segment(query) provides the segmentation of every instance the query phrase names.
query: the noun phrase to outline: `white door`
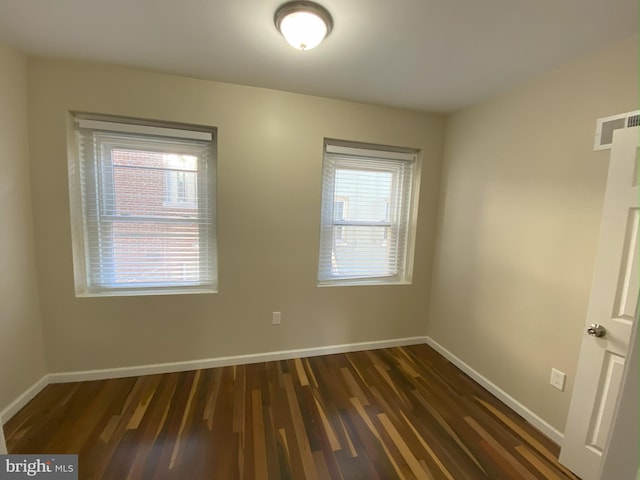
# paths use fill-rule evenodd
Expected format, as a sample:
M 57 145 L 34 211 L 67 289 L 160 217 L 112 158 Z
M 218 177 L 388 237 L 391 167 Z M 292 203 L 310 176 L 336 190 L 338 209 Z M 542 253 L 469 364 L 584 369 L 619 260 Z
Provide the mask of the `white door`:
M 638 326 L 636 321 L 632 335 L 632 342 L 626 364 L 621 392 L 609 438 L 606 446 L 599 478 L 601 480 L 640 480 L 639 460 L 638 455 L 640 445 L 638 436 L 639 414 L 639 383 L 638 334 L 637 330 Z
M 595 268 L 575 383 L 559 461 L 585 480 L 596 480 L 599 472 L 605 446 L 614 417 L 633 325 L 637 318 L 637 311 L 639 288 L 638 228 L 640 223 L 640 190 L 638 184 L 638 150 L 640 135 L 640 127 L 615 131 L 611 155 Z

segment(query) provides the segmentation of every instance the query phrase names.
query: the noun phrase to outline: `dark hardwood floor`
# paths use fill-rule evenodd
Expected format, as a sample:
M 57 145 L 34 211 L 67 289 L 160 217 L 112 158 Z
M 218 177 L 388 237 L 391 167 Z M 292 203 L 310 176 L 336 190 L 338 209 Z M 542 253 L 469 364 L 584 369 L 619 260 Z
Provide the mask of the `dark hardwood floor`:
M 79 453 L 80 479 L 178 479 L 182 480 L 291 479 L 342 479 L 346 480 L 437 479 L 460 480 L 487 479 L 578 479 L 557 462 L 558 447 L 427 345 L 414 346 L 122 379 L 50 385 L 5 425 L 9 453 Z

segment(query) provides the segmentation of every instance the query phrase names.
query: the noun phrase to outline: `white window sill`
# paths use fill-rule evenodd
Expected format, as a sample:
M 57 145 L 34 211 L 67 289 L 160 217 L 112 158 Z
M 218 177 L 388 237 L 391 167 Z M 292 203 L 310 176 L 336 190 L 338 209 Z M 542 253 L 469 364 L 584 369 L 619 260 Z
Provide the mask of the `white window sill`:
M 123 290 L 125 289 L 109 289 L 97 291 L 83 292 L 76 292 L 76 297 L 80 298 L 103 297 L 128 296 L 147 296 L 170 295 L 206 294 L 217 294 L 218 290 L 211 287 L 190 287 L 184 288 L 177 287 L 173 288 L 146 288 Z
M 374 286 L 397 285 L 411 285 L 413 282 L 406 280 L 385 280 L 363 279 L 357 279 L 353 280 L 335 280 L 319 282 L 317 283 L 317 287 L 323 288 L 328 287 L 337 287 L 360 286 Z

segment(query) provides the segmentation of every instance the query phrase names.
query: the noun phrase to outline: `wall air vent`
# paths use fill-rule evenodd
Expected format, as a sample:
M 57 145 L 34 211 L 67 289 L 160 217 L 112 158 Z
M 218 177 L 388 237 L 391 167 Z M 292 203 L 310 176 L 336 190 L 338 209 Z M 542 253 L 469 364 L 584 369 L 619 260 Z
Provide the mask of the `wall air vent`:
M 597 122 L 594 146 L 594 150 L 599 150 L 610 149 L 613 139 L 613 132 L 618 129 L 634 127 L 640 125 L 640 110 L 630 112 L 611 116 L 598 119 Z

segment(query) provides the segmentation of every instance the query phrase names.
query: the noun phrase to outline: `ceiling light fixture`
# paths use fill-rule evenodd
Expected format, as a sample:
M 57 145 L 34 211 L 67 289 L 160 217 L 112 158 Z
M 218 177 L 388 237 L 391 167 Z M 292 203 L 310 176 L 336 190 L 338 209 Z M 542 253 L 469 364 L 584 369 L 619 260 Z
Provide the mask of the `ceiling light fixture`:
M 280 6 L 276 11 L 274 17 L 274 23 L 279 32 L 283 35 L 287 42 L 295 48 L 302 50 L 309 50 L 317 46 L 331 31 L 333 27 L 333 21 L 329 12 L 322 6 L 310 1 L 291 1 Z

